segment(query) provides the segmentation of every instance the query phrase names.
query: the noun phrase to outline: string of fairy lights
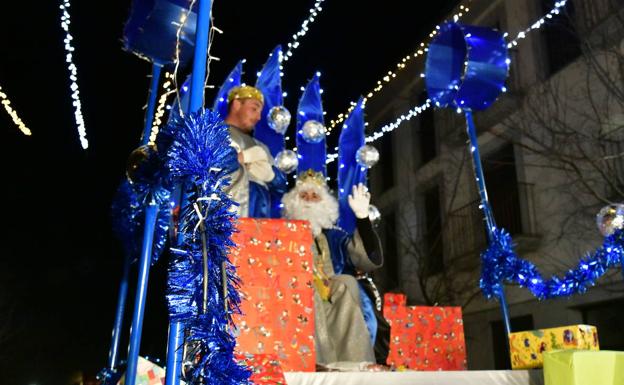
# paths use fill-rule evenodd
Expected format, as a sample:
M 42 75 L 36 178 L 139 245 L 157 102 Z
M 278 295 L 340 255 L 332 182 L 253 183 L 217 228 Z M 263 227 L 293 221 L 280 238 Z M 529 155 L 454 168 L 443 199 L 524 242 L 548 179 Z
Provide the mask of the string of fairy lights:
M 366 142 L 371 143 L 381 138 L 387 133 L 391 132 L 398 127 L 404 122 L 409 120 L 417 116 L 432 106 L 431 100 L 427 99 L 425 103 L 419 106 L 412 107 L 407 113 L 400 116 L 393 122 L 386 124 L 370 135 L 366 137 Z M 507 45 L 508 48 L 514 47 L 518 45 L 518 41 L 526 38 L 527 34 L 533 31 L 540 29 L 548 20 L 561 13 L 561 9 L 565 7 L 567 0 L 556 2 L 551 10 L 535 22 L 529 27 L 519 32 L 514 39 L 509 41 Z M 337 153 L 328 154 L 326 162 L 328 164 L 339 158 Z M 422 52 L 427 52 L 427 48 L 423 46 Z M 340 123 L 347 117 L 345 116 L 340 119 Z M 436 33 L 431 33 L 430 37 L 434 37 Z M 510 35 L 506 33 L 502 36 L 506 37 Z M 468 12 L 468 8 L 464 7 L 465 12 Z M 460 14 L 459 13 L 453 16 L 454 18 Z M 351 111 L 355 103 L 352 103 Z M 437 26 L 436 31 L 441 27 Z M 507 90 L 503 88 L 503 93 Z M 424 77 L 423 73 L 420 77 Z
M 73 60 L 73 53 L 75 49 L 72 44 L 73 36 L 70 34 L 69 29 L 71 22 L 69 11 L 71 5 L 69 0 L 63 0 L 63 3 L 59 6 L 62 11 L 61 18 L 61 28 L 65 31 L 64 46 L 66 53 L 66 62 L 68 65 L 72 101 L 72 105 L 74 108 L 74 116 L 79 135 L 80 143 L 83 149 L 88 149 L 88 141 L 86 135 L 86 129 L 84 119 L 82 112 L 79 89 L 77 82 L 77 68 Z
M 373 88 L 367 93 L 363 99 L 364 104 L 372 98 L 382 90 L 384 86 L 392 82 L 396 77 L 398 73 L 404 69 L 417 58 L 425 55 L 428 50 L 428 43 L 422 40 L 414 52 L 406 56 L 396 63 L 394 70 L 389 70 L 378 80 Z M 350 106 L 347 111 L 338 115 L 335 119 L 331 120 L 327 128 L 327 134 L 329 135 L 336 126 L 343 122 L 356 105 L 356 102 L 350 102 Z M 457 22 L 464 16 L 470 12 L 470 8 L 463 4 L 459 6 L 459 10 L 451 17 L 453 21 Z M 435 36 L 440 27 L 438 24 L 428 35 L 429 40 Z
M 175 77 L 171 72 L 165 72 L 165 80 L 162 86 L 163 92 L 158 99 L 158 103 L 152 126 L 148 143 L 150 145 L 154 144 L 159 131 L 159 128 L 162 122 L 166 109 L 165 109 L 168 96 L 175 93 L 177 90 L 172 88 L 172 84 Z
M 299 31 L 292 36 L 293 40 L 287 44 L 288 49 L 284 55 L 282 62 L 282 70 L 283 68 L 283 64 L 288 61 L 290 57 L 292 57 L 294 50 L 298 48 L 300 44 L 299 38 L 303 38 L 309 30 L 309 26 L 315 21 L 317 16 L 319 15 L 323 8 L 321 6 L 324 0 L 316 0 L 313 6 L 309 11 L 310 15 L 303 21 Z
M 24 135 L 29 136 L 32 134 L 30 130 L 18 115 L 16 111 L 11 107 L 11 102 L 6 94 L 2 91 L 2 87 L 0 85 L 0 96 L 1 102 L 5 109 L 12 119 L 14 123 Z
M 177 80 L 177 75 L 180 62 L 180 52 L 181 32 L 196 1 L 192 0 L 186 13 L 181 16 L 176 33 L 176 43 L 174 65 L 174 73 L 165 73 L 165 81 L 162 86 L 163 92 L 159 98 L 151 130 L 148 144 L 153 145 L 160 128 L 166 110 L 172 107 L 166 104 L 168 96 L 175 93 L 178 101 L 180 100 L 180 95 Z M 204 84 L 204 88 L 211 88 L 214 86 L 208 85 L 208 81 L 210 72 L 210 65 L 212 60 L 219 61 L 219 58 L 211 55 L 210 51 L 215 33 L 223 34 L 223 31 L 215 26 L 212 8 L 214 3 L 212 1 L 210 11 L 210 24 L 209 41 L 207 51 L 207 55 L 206 74 Z M 178 113 L 183 116 L 184 112 L 180 103 L 178 103 Z
M 563 0 L 558 2 L 555 2 L 554 7 L 545 15 L 532 24 L 532 25 L 524 30 L 519 32 L 514 39 L 508 42 L 507 48 L 511 48 L 518 45 L 518 41 L 525 38 L 528 33 L 535 30 L 539 29 L 545 24 L 547 20 L 552 19 L 556 15 L 558 15 L 565 6 L 568 0 Z

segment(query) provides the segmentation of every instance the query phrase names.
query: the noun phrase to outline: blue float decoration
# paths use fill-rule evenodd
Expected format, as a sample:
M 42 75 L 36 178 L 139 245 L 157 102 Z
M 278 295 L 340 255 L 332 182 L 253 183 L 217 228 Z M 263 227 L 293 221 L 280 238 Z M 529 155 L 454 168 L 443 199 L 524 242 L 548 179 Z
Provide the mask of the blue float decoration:
M 365 124 L 364 117 L 363 98 L 360 97 L 356 105 L 343 124 L 339 140 L 338 165 L 338 190 L 339 214 L 338 225 L 350 234 L 354 233 L 356 226 L 356 217 L 349 205 L 348 198 L 352 191 L 352 187 L 361 183 L 366 184 L 367 178 L 368 168 L 360 166 L 355 158 L 358 151 L 365 143 Z
M 152 198 L 160 208 L 156 220 L 154 239 L 151 256 L 151 265 L 155 264 L 165 248 L 167 240 L 171 215 L 169 204 L 170 191 L 162 186 L 151 186 L 147 184 L 134 183 L 124 180 L 118 189 L 111 208 L 113 231 L 122 244 L 126 256 L 132 261 L 136 261 L 141 250 L 141 244 L 143 237 L 143 231 L 145 210 Z
M 454 108 L 465 114 L 467 130 L 477 186 L 480 197 L 480 207 L 483 211 L 488 237 L 488 248 L 481 255 L 482 266 L 480 286 L 487 298 L 494 297 L 500 301 L 506 333 L 511 333 L 508 310 L 504 292 L 504 283 L 514 283 L 527 288 L 539 299 L 567 296 L 583 292 L 609 268 L 618 264 L 624 265 L 624 243 L 622 229 L 605 239 L 603 245 L 591 255 L 581 260 L 576 268 L 570 270 L 563 278 L 555 277 L 544 281 L 536 266 L 514 254 L 511 236 L 503 229 L 497 228 L 488 198 L 472 111 L 486 109 L 506 90 L 504 86 L 510 62 L 504 38 L 500 32 L 487 28 L 447 23 L 440 28 L 439 32 L 429 46 L 425 72 L 426 86 L 430 99 L 436 107 Z
M 612 267 L 624 265 L 624 230 L 619 230 L 609 236 L 605 237 L 603 245 L 591 254 L 581 259 L 577 266 L 569 271 L 562 277 L 554 276 L 547 280 L 543 278 L 537 267 L 530 262 L 520 258 L 514 253 L 511 236 L 503 230 L 496 229 L 494 233 L 494 240 L 482 254 L 482 268 L 480 286 L 487 298 L 498 297 L 502 294 L 502 283 L 515 283 L 522 287 L 526 287 L 536 298 L 545 299 L 569 296 L 575 294 L 582 294 Z
M 235 204 L 222 189 L 229 184 L 229 174 L 235 170 L 237 164 L 235 151 L 229 144 L 229 130 L 217 113 L 206 110 L 188 114 L 167 126 L 165 132 L 173 138 L 167 154 L 167 165 L 172 183 L 187 186 L 189 204 L 183 208 L 180 230 L 183 243 L 172 250 L 174 257 L 170 263 L 167 287 L 167 297 L 170 319 L 173 324 L 183 323 L 187 328 L 186 344 L 197 346 L 201 352 L 199 359 L 185 377 L 186 382 L 208 384 L 245 384 L 250 373 L 233 359 L 235 339 L 232 333 L 232 314 L 240 312 L 239 307 L 238 280 L 235 269 L 227 257 L 230 248 L 234 246 L 231 237 L 234 230 L 235 212 L 230 209 Z
M 176 53 L 177 35 L 181 20 L 185 20 L 180 32 L 179 55 L 180 64 L 184 65 L 192 57 L 193 53 L 197 20 L 196 4 L 189 13 L 190 0 L 133 0 L 130 15 L 124 27 L 123 40 L 125 49 L 148 61 L 164 65 L 175 63 Z
M 222 118 L 225 119 L 228 113 L 228 101 L 227 101 L 229 92 L 233 87 L 241 85 L 242 67 L 244 60 L 240 60 L 231 71 L 228 76 L 223 83 L 218 92 L 215 98 L 213 105 L 213 110 L 219 113 Z
M 429 97 L 437 107 L 449 107 L 476 110 L 483 110 L 489 107 L 505 89 L 504 85 L 507 77 L 510 61 L 508 57 L 507 47 L 502 34 L 498 31 L 483 27 L 463 25 L 455 23 L 446 23 L 440 27 L 439 32 L 429 46 L 426 62 L 425 74 L 426 86 Z
M 320 73 L 317 72 L 307 85 L 304 90 L 299 102 L 297 112 L 296 138 L 297 152 L 299 160 L 298 169 L 299 173 L 305 172 L 310 169 L 321 173 L 326 176 L 326 139 L 324 138 L 316 143 L 311 143 L 305 140 L 301 131 L 304 124 L 311 119 L 324 124 L 324 117 L 321 96 L 320 81 L 319 83 Z
M 271 53 L 268 59 L 259 74 L 255 85 L 262 93 L 264 97 L 264 104 L 260 120 L 256 125 L 254 131 L 254 137 L 266 145 L 269 149 L 272 156 L 276 157 L 278 153 L 285 148 L 285 142 L 284 135 L 278 133 L 270 127 L 267 120 L 267 116 L 270 109 L 276 106 L 283 106 L 283 97 L 280 70 L 282 54 L 282 48 L 279 44 Z

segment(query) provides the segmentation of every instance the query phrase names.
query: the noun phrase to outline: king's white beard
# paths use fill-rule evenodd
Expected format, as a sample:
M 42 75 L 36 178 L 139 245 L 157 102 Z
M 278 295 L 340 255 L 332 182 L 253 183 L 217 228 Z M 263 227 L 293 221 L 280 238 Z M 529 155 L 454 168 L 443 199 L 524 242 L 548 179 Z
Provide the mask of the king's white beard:
M 316 186 L 310 186 L 306 184 L 302 186 L 297 186 L 283 197 L 282 201 L 284 205 L 284 216 L 289 219 L 306 220 L 310 222 L 313 234 L 316 238 L 324 229 L 332 228 L 338 219 L 338 202 L 327 190 Z M 305 201 L 299 197 L 299 192 L 305 189 L 309 189 L 312 188 L 321 196 L 320 202 L 309 202 Z

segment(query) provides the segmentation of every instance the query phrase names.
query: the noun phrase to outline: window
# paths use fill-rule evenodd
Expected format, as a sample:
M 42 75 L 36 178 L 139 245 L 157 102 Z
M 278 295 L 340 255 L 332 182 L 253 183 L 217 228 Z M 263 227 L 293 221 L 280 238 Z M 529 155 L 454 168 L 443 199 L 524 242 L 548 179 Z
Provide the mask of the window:
M 508 337 L 504 328 L 503 320 L 491 322 L 491 326 L 494 358 L 494 369 L 498 370 L 511 369 L 509 347 Z M 534 330 L 533 315 L 526 315 L 524 316 L 514 317 L 510 319 L 511 332 L 521 331 Z
M 563 68 L 578 57 L 581 53 L 580 42 L 573 23 L 575 19 L 575 10 L 573 1 L 568 1 L 562 15 L 552 19 L 541 28 L 545 49 L 545 57 L 547 60 L 547 75 L 552 75 Z M 554 3 L 559 0 L 541 0 L 541 4 L 543 13 L 547 13 L 554 7 Z
M 519 184 L 517 180 L 514 149 L 512 144 L 508 144 L 495 153 L 486 157 L 483 161 L 483 166 L 488 196 L 497 226 L 504 228 L 512 235 L 523 233 L 522 220 L 520 201 Z
M 596 326 L 598 330 L 600 348 L 604 350 L 616 350 L 620 351 L 624 350 L 624 300 L 621 299 L 613 301 L 591 305 L 581 308 L 583 319 L 583 324 Z
M 382 216 L 383 234 L 383 242 L 384 264 L 379 273 L 382 279 L 382 283 L 384 287 L 384 291 L 390 291 L 398 289 L 399 285 L 399 281 L 398 270 L 399 266 L 398 259 L 399 257 L 397 247 L 396 216 L 394 212 Z
M 391 189 L 394 185 L 394 173 L 393 156 L 392 135 L 388 134 L 383 136 L 380 140 L 380 158 L 379 163 L 377 167 L 381 175 L 382 192 Z
M 437 185 L 425 192 L 424 196 L 425 210 L 425 220 L 426 230 L 425 234 L 426 250 L 426 256 L 427 260 L 425 266 L 427 276 L 442 272 L 444 268 L 443 248 L 442 237 L 441 217 L 440 192 Z
M 419 114 L 418 151 L 417 157 L 419 156 L 415 163 L 417 165 L 423 165 L 435 158 L 437 154 L 437 149 L 435 127 L 434 112 L 434 108 L 429 108 Z M 418 105 L 423 105 L 426 101 L 428 97 L 426 91 L 423 91 L 418 98 Z

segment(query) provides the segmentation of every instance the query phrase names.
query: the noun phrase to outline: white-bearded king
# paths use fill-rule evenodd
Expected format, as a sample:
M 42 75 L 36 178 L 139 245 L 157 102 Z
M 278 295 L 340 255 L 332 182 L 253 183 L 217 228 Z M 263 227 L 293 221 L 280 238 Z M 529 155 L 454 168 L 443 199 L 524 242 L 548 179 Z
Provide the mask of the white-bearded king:
M 354 275 L 359 272 L 369 272 L 380 267 L 383 262 L 381 244 L 368 218 L 368 208 L 371 197 L 364 185 L 354 186 L 348 202 L 357 219 L 357 229 L 352 236 L 335 226 L 338 216 L 338 202 L 330 193 L 322 174 L 310 171 L 299 175 L 296 186 L 282 197 L 284 216 L 289 219 L 306 220 L 310 222 L 314 237 L 313 251 L 314 255 L 315 319 L 315 339 L 317 363 L 323 365 L 341 362 L 376 362 L 370 335 L 361 310 L 360 289 Z

